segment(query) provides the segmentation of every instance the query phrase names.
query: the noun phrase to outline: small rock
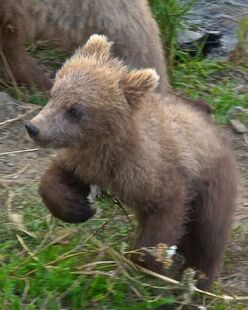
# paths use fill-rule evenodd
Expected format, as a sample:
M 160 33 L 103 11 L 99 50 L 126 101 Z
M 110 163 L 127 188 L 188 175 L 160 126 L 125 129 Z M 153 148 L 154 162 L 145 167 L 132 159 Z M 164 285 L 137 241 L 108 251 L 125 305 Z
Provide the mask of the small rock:
M 230 122 L 234 131 L 238 133 L 242 134 L 247 132 L 247 129 L 245 125 L 238 120 L 233 119 L 231 120 L 230 121 Z
M 6 165 L 6 166 L 10 167 L 14 167 L 15 165 L 15 164 L 11 162 L 7 162 Z
M 186 30 L 179 35 L 177 39 L 181 49 L 188 53 L 189 55 L 194 56 L 201 50 L 202 55 L 206 56 L 212 50 L 220 46 L 221 34 L 219 31 L 209 31 L 205 29 L 201 28 L 200 28 L 196 31 Z
M 15 118 L 18 114 L 17 108 L 18 106 L 17 102 L 6 93 L 2 92 L 0 92 L 0 122 L 2 122 L 8 119 Z
M 241 252 L 242 250 L 242 246 L 238 245 L 235 247 L 235 249 L 237 252 Z
M 15 101 L 12 97 L 8 96 L 10 95 L 4 92 L 0 92 L 0 102 L 2 103 L 6 103 L 6 104 L 10 102 L 15 102 Z
M 238 120 L 243 124 L 247 126 L 248 126 L 248 109 L 240 106 L 233 106 L 228 112 L 229 117 L 232 119 Z

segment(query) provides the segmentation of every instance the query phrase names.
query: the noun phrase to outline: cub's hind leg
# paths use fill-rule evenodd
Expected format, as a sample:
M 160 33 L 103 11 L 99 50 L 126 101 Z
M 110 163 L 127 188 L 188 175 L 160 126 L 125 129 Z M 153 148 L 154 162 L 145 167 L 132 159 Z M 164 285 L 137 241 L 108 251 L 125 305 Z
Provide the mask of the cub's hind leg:
M 191 267 L 203 273 L 203 278 L 199 280 L 198 287 L 202 289 L 208 289 L 211 285 L 220 271 L 231 225 L 231 221 L 235 204 L 237 181 L 237 171 L 231 154 L 227 152 L 225 157 L 216 162 L 216 166 L 212 170 L 205 173 L 205 181 L 201 183 L 197 200 L 193 203 L 192 218 L 188 227 L 187 246 L 185 243 L 185 254 L 186 262 L 185 267 Z

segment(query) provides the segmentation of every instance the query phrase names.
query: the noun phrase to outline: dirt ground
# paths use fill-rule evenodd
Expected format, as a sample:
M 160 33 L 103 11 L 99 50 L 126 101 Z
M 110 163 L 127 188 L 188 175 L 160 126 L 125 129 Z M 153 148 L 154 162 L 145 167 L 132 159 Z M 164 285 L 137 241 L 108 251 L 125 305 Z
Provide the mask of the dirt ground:
M 0 186 L 5 186 L 11 184 L 30 184 L 39 179 L 42 173 L 49 164 L 52 155 L 51 151 L 44 149 L 38 149 L 27 136 L 24 125 L 25 121 L 31 119 L 33 115 L 37 114 L 41 107 L 29 104 L 19 104 L 6 94 L 4 93 L 0 93 Z M 6 120 L 12 120 L 6 123 Z M 21 153 L 15 153 L 15 151 L 20 152 Z M 23 150 L 29 150 L 24 152 Z
M 4 187 L 17 185 L 21 184 L 27 186 L 39 180 L 44 171 L 47 167 L 53 155 L 52 151 L 41 149 L 37 149 L 29 139 L 25 131 L 24 122 L 29 119 L 39 111 L 40 107 L 28 104 L 20 104 L 16 102 L 5 93 L 0 93 L 0 189 Z M 248 137 L 240 134 L 235 134 L 230 128 L 226 128 L 230 135 L 233 147 L 240 170 L 240 176 L 239 194 L 234 222 L 234 228 L 240 227 L 247 232 L 248 226 Z M 232 272 L 224 272 L 223 279 L 226 284 L 228 291 L 232 293 L 232 288 L 238 288 L 239 293 L 243 292 L 247 292 L 248 286 L 248 253 L 245 254 L 248 245 L 240 243 L 240 236 L 233 239 L 229 249 L 232 253 L 231 258 L 236 266 Z M 239 264 L 240 255 L 243 255 L 242 259 L 243 263 Z M 247 242 L 247 238 L 244 240 L 241 242 Z

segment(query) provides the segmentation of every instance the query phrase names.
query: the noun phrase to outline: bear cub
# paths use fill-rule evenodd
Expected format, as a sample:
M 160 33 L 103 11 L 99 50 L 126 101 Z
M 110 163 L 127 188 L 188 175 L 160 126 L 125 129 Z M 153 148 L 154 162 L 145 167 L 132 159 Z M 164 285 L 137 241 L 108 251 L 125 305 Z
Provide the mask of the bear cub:
M 55 148 L 58 152 L 54 164 L 46 173 L 41 184 L 40 193 L 52 212 L 63 219 L 72 222 L 85 221 L 94 214 L 94 209 L 86 199 L 80 208 L 78 195 L 88 195 L 89 187 L 85 184 L 94 184 L 112 193 L 122 202 L 134 210 L 139 226 L 135 249 L 154 247 L 161 243 L 176 245 L 185 258 L 185 268 L 190 266 L 206 275 L 198 281 L 198 287 L 206 289 L 212 284 L 221 267 L 235 202 L 237 183 L 237 170 L 231 150 L 209 117 L 201 111 L 188 104 L 183 104 L 185 99 L 171 93 L 163 96 L 154 92 L 158 84 L 159 77 L 153 69 L 131 70 L 110 53 L 112 43 L 104 36 L 92 35 L 85 45 L 70 58 L 57 73 L 49 102 L 38 115 L 25 125 L 29 135 L 39 146 Z M 134 257 L 137 262 L 157 272 L 164 272 L 162 264 L 156 261 L 153 256 L 147 254 Z M 62 203 L 56 194 L 61 183 L 65 185 L 64 189 L 75 195 L 76 203 L 68 203 L 68 210 L 60 210 Z M 55 187 L 53 200 L 51 191 Z

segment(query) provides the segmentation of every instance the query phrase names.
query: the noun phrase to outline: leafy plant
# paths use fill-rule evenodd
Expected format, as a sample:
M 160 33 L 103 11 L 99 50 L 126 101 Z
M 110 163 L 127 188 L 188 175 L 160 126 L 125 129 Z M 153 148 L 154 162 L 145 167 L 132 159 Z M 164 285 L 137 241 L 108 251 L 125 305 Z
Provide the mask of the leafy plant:
M 166 53 L 168 71 L 171 76 L 174 68 L 175 55 L 176 53 L 177 44 L 176 40 L 178 32 L 184 29 L 185 25 L 184 24 L 183 17 L 187 15 L 193 4 L 196 0 L 188 0 L 184 1 L 176 0 L 150 0 L 151 6 L 155 17 L 159 25 L 161 33 L 161 37 L 163 42 Z
M 248 67 L 248 14 L 247 14 L 239 21 L 238 34 L 237 32 L 238 37 L 238 41 L 237 45 L 235 49 L 231 54 L 230 59 L 236 63 L 246 67 Z

